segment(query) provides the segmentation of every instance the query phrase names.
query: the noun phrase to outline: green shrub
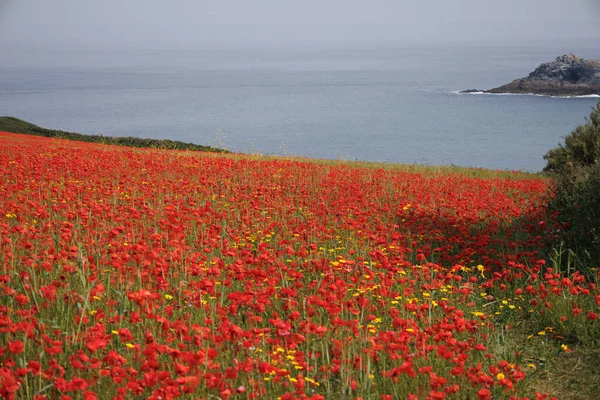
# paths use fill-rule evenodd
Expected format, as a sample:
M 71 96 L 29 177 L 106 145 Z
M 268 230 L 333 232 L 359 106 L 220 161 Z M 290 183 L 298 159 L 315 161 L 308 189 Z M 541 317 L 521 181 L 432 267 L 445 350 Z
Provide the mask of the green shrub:
M 571 250 L 577 255 L 581 267 L 586 268 L 596 267 L 600 265 L 600 115 L 600 102 L 593 109 L 585 124 L 578 126 L 565 140 L 565 144 L 549 151 L 545 157 L 548 163 L 545 170 L 551 173 L 554 181 L 554 195 L 549 203 L 549 211 L 556 220 L 557 224 L 557 240 L 552 246 L 565 248 Z
M 592 110 L 589 118 L 586 118 L 586 123 L 577 127 L 570 135 L 565 138 L 565 145 L 561 144 L 556 148 L 549 151 L 544 157 L 547 161 L 547 165 L 543 171 L 554 173 L 563 173 L 567 170 L 575 170 L 570 172 L 576 172 L 596 164 L 600 155 L 600 101 Z

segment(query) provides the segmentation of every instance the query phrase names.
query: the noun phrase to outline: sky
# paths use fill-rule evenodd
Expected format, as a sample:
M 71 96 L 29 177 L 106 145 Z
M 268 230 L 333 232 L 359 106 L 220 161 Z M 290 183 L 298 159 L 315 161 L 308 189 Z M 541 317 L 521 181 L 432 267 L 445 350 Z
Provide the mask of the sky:
M 402 44 L 450 44 L 473 43 L 511 44 L 556 41 L 580 41 L 600 39 L 600 0 L 334 0 L 101 0 L 0 0 L 0 48 L 57 48 L 68 49 L 91 48 L 194 48 L 347 45 Z

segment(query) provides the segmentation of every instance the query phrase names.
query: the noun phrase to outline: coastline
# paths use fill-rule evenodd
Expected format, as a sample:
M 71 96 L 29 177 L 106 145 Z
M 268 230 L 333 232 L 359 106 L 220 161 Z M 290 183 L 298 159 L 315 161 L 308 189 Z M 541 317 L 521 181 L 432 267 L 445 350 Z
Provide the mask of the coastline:
M 530 93 L 492 93 L 485 91 L 468 92 L 457 90 L 449 92 L 452 94 L 465 95 L 481 95 L 504 96 L 528 96 L 547 97 L 561 99 L 586 98 L 600 98 L 600 95 L 596 94 L 587 95 L 571 96 L 559 96 L 542 94 Z

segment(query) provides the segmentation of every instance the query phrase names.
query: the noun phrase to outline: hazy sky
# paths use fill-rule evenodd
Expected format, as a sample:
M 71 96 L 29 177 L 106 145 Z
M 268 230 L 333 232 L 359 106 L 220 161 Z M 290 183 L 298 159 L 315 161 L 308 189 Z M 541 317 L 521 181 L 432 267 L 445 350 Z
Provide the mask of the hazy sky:
M 146 48 L 292 46 L 313 46 L 337 44 L 399 44 L 422 43 L 507 43 L 565 40 L 600 40 L 600 0 L 171 0 L 0 0 L 0 47 L 87 48 L 91 47 Z

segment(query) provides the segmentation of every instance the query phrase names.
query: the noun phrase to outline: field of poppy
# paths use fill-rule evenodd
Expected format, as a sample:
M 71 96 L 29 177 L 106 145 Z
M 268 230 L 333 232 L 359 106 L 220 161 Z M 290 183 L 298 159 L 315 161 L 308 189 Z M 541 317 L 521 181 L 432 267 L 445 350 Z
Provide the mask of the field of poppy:
M 116 147 L 0 132 L 0 396 L 9 399 L 169 399 L 173 398 L 232 399 L 550 399 L 529 383 L 545 359 L 526 350 L 541 341 L 552 357 L 570 352 L 581 343 L 596 343 L 600 337 L 598 276 L 558 273 L 559 252 L 549 258 L 544 243 L 556 228 L 544 211 L 550 185 L 545 179 L 531 175 L 400 167 Z M 524 331 L 525 342 L 514 341 L 515 330 Z

